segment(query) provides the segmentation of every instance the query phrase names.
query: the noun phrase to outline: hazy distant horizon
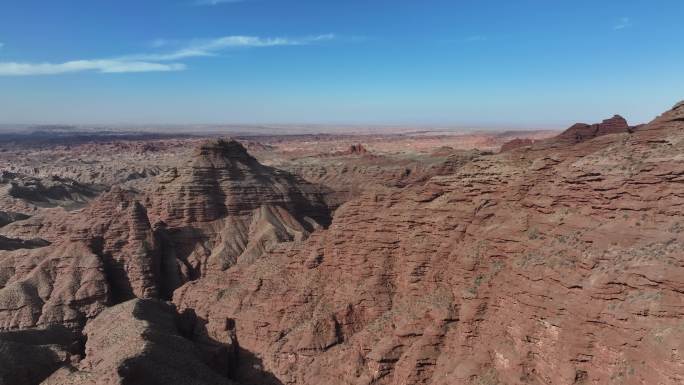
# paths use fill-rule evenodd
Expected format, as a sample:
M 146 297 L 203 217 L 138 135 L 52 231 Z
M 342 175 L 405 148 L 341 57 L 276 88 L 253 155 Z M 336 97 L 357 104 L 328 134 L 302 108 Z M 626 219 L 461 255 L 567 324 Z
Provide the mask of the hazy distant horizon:
M 55 122 L 48 121 L 40 122 L 4 123 L 0 121 L 0 132 L 7 129 L 18 128 L 23 130 L 56 127 L 91 130 L 164 130 L 169 129 L 177 133 L 208 132 L 218 132 L 228 129 L 235 129 L 274 130 L 283 129 L 291 131 L 300 130 L 310 132 L 317 130 L 324 132 L 333 132 L 337 130 L 343 132 L 361 129 L 371 131 L 376 130 L 380 133 L 386 130 L 394 130 L 398 129 L 419 131 L 423 130 L 434 131 L 503 131 L 507 130 L 518 131 L 553 131 L 564 130 L 576 123 L 582 123 L 593 124 L 609 118 L 616 114 L 610 114 L 597 119 L 590 119 L 558 122 L 554 124 L 534 123 L 526 124 L 504 123 L 481 124 L 475 123 L 435 123 L 367 122 L 343 122 L 339 123 L 331 122 L 293 122 L 239 122 L 217 123 L 158 123 L 154 122 L 126 123 L 89 123 Z M 636 125 L 648 123 L 657 116 L 644 121 L 631 121 L 626 114 L 617 114 L 626 118 L 630 125 Z

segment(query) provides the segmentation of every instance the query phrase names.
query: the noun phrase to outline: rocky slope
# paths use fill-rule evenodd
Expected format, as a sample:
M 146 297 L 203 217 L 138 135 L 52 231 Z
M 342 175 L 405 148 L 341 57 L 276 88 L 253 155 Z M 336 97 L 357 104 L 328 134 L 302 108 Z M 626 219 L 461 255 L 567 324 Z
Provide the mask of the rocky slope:
M 629 132 L 631 129 L 626 120 L 619 115 L 615 115 L 615 116 L 600 123 L 591 125 L 580 123 L 574 125 L 559 135 L 556 140 L 573 143 L 577 143 L 604 135 Z
M 14 251 L 0 251 L 0 330 L 15 330 L 39 327 L 46 327 L 57 324 L 72 328 L 82 327 L 88 319 L 93 317 L 103 310 L 109 301 L 110 288 L 107 283 L 104 264 L 101 258 L 92 252 L 88 245 L 81 242 L 64 242 L 57 245 L 34 249 L 21 249 Z
M 0 330 L 22 329 L 57 324 L 78 329 L 107 306 L 135 298 L 170 298 L 173 290 L 187 281 L 199 278 L 211 269 L 223 270 L 240 260 L 248 261 L 257 258 L 270 247 L 280 242 L 303 239 L 312 231 L 328 223 L 330 214 L 316 187 L 306 183 L 287 173 L 260 165 L 238 142 L 215 141 L 200 146 L 189 166 L 173 171 L 175 176 L 164 175 L 151 189 L 153 194 L 114 187 L 94 200 L 85 208 L 69 212 L 59 209 L 42 211 L 32 216 L 6 214 L 7 222 L 0 232 Z
M 88 341 L 85 345 L 85 358 L 76 364 L 63 367 L 42 382 L 43 385 L 104 385 L 135 384 L 158 385 L 175 384 L 200 385 L 228 385 L 233 384 L 227 378 L 213 371 L 203 359 L 200 350 L 188 339 L 182 336 L 178 326 L 177 315 L 173 306 L 154 300 L 142 300 L 136 299 L 107 309 L 87 325 L 84 331 Z
M 58 207 L 74 208 L 81 207 L 99 194 L 100 186 L 85 185 L 70 179 L 54 176 L 41 178 L 15 172 L 3 171 L 0 174 L 0 210 L 11 212 L 20 211 L 9 218 L 20 216 L 22 212 L 31 212 L 44 207 Z M 7 221 L 7 214 L 0 215 L 0 224 Z
M 0 384 L 300 384 L 400 385 L 409 384 L 681 384 L 684 380 L 684 167 L 684 104 L 680 104 L 645 126 L 631 127 L 618 116 L 595 125 L 577 124 L 557 137 L 513 146 L 500 153 L 439 149 L 439 155 L 415 160 L 373 155 L 359 149 L 291 166 L 293 173 L 262 165 L 235 141 L 216 140 L 203 143 L 176 164 L 79 202 L 86 207 L 43 207 L 27 194 L 1 197 L 0 246 L 0 272 Z M 61 192 L 66 179 L 42 178 L 24 185 L 8 174 L 5 193 L 16 186 L 46 193 L 44 180 L 54 180 Z M 67 189 L 66 197 L 78 202 L 79 194 Z
M 225 339 L 225 319 L 234 320 L 240 346 L 257 354 L 265 370 L 274 374 L 280 384 L 678 384 L 684 382 L 684 263 L 682 225 L 684 198 L 681 187 L 684 176 L 684 106 L 679 106 L 631 134 L 618 118 L 591 127 L 575 127 L 561 137 L 495 156 L 478 157 L 448 175 L 433 177 L 428 183 L 402 189 L 376 189 L 340 207 L 329 230 L 315 232 L 308 240 L 282 246 L 251 264 L 237 266 L 185 285 L 174 292 L 174 302 L 182 309 L 191 309 L 207 322 L 208 335 L 218 340 Z M 236 373 L 247 373 L 248 367 L 238 366 Z
M 45 212 L 22 221 L 15 222 L 1 229 L 5 234 L 13 237 L 27 239 L 39 237 L 53 243 L 51 247 L 37 249 L 32 252 L 36 262 L 19 271 L 26 275 L 35 274 L 31 270 L 39 267 L 53 259 L 47 266 L 56 279 L 70 277 L 59 270 L 66 254 L 86 258 L 102 272 L 98 275 L 99 284 L 108 288 L 108 295 L 103 301 L 116 303 L 133 298 L 154 298 L 160 295 L 161 267 L 163 262 L 156 234 L 152 228 L 145 209 L 138 199 L 138 193 L 115 188 L 100 196 L 85 209 L 67 213 L 60 211 Z M 26 250 L 20 250 L 0 255 L 0 261 L 9 261 L 21 259 Z M 55 288 L 50 284 L 42 296 L 52 298 L 50 290 Z M 20 281 L 22 277 L 15 273 L 9 281 Z M 69 290 L 77 290 L 80 282 L 71 282 L 75 287 Z M 44 284 L 38 280 L 37 285 Z M 52 250 L 59 250 L 58 254 Z
M 409 156 L 397 155 L 391 156 L 374 154 L 366 149 L 362 144 L 351 145 L 348 150 L 311 157 L 301 158 L 278 165 L 312 183 L 327 187 L 324 196 L 326 201 L 331 208 L 336 208 L 346 202 L 357 198 L 365 191 L 371 191 L 388 187 L 403 187 L 417 183 L 421 183 L 433 176 L 453 172 L 454 168 L 464 162 L 487 153 L 479 150 L 459 150 L 448 147 L 443 148 L 430 154 L 421 154 Z
M 535 141 L 531 139 L 523 139 L 517 138 L 505 143 L 501 146 L 500 152 L 505 152 L 513 150 L 522 147 L 531 146 Z
M 245 150 L 239 142 L 218 140 L 206 143 L 197 148 L 189 164 L 179 169 L 174 169 L 159 177 L 158 185 L 149 191 L 146 204 L 150 207 L 150 217 L 165 229 L 166 251 L 172 253 L 183 262 L 182 280 L 187 281 L 203 276 L 210 271 L 222 271 L 241 261 L 247 263 L 261 256 L 264 252 L 277 243 L 304 239 L 314 230 L 328 225 L 330 221 L 330 210 L 323 199 L 323 190 L 286 172 L 262 165 Z
M 55 326 L 56 327 L 6 332 L 0 332 L 0 384 L 6 385 L 29 384 L 37 384 L 49 376 L 63 365 L 68 365 L 79 360 L 82 353 L 80 333 L 75 333 L 63 327 Z

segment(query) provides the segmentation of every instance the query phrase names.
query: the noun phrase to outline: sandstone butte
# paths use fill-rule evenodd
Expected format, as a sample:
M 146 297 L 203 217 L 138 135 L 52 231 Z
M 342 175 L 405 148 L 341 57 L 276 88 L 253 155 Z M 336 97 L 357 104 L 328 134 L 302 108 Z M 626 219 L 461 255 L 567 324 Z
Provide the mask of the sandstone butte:
M 43 211 L 30 218 L 5 218 L 0 240 L 0 379 L 3 384 L 392 384 L 684 384 L 684 104 L 680 104 L 645 126 L 631 127 L 619 116 L 595 125 L 576 125 L 557 137 L 510 148 L 499 154 L 474 153 L 433 169 L 433 175 L 402 186 L 375 185 L 338 206 L 330 201 L 331 191 L 289 173 L 262 165 L 235 141 L 213 141 L 199 147 L 189 163 L 158 176 L 149 187 L 135 192 L 115 187 L 78 211 Z

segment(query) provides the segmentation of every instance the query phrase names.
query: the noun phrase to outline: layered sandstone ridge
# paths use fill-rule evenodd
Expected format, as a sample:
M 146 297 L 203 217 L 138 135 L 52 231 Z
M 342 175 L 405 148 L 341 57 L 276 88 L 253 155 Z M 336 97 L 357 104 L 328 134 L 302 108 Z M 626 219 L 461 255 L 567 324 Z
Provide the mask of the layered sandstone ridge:
M 435 163 L 402 162 L 353 151 L 334 168 L 299 170 L 311 181 L 350 190 L 354 182 L 379 177 L 346 197 L 331 221 L 330 191 L 287 172 L 262 165 L 237 142 L 222 139 L 198 145 L 189 161 L 146 178 L 144 183 L 115 187 L 65 210 L 55 201 L 43 207 L 23 196 L 3 201 L 0 232 L 0 254 L 0 380 L 14 385 L 45 384 L 291 384 L 403 385 L 408 384 L 679 384 L 684 382 L 684 193 L 684 104 L 679 104 L 647 125 L 632 128 L 619 116 L 595 125 L 576 125 L 556 138 L 515 146 L 500 154 L 477 151 L 455 152 Z M 36 210 L 22 216 L 19 201 Z M 46 191 L 29 183 L 30 190 Z
M 196 151 L 189 165 L 181 169 L 173 170 L 159 178 L 159 185 L 149 193 L 150 216 L 164 225 L 168 243 L 166 250 L 174 252 L 187 268 L 182 280 L 196 279 L 212 271 L 222 271 L 241 261 L 247 263 L 258 257 L 275 244 L 305 239 L 312 230 L 329 225 L 331 213 L 323 198 L 323 190 L 318 186 L 308 183 L 289 173 L 263 165 L 250 155 L 240 143 L 230 140 L 216 140 L 201 145 Z
M 503 144 L 500 149 L 500 152 L 508 152 L 520 148 L 529 147 L 536 143 L 544 143 L 548 145 L 559 145 L 564 146 L 578 143 L 595 138 L 599 136 L 631 132 L 634 128 L 629 126 L 626 120 L 621 115 L 615 115 L 611 118 L 605 119 L 601 123 L 593 124 L 579 123 L 575 124 L 563 132 L 558 136 L 544 140 L 535 140 L 527 138 L 516 138 Z
M 498 155 L 477 157 L 445 174 L 403 189 L 377 188 L 339 207 L 329 230 L 315 232 L 307 241 L 277 248 L 250 265 L 238 265 L 221 273 L 185 285 L 174 292 L 174 303 L 206 320 L 209 335 L 221 341 L 226 319 L 234 320 L 240 346 L 258 354 L 266 371 L 273 373 L 280 383 L 297 384 L 678 384 L 683 382 L 684 321 L 684 196 L 680 191 L 684 175 L 684 107 L 679 106 L 631 133 L 623 119 L 614 118 L 595 126 L 573 128 L 556 139 Z M 250 369 L 239 364 L 237 373 Z
M 106 307 L 135 298 L 171 298 L 173 290 L 184 283 L 201 277 L 211 270 L 222 271 L 238 262 L 249 263 L 280 242 L 302 241 L 315 229 L 328 224 L 330 213 L 316 186 L 304 182 L 285 172 L 261 165 L 238 142 L 218 140 L 200 145 L 188 166 L 173 171 L 175 176 L 164 175 L 147 191 L 135 191 L 115 186 L 95 199 L 85 208 L 68 212 L 58 208 L 41 211 L 31 217 L 9 212 L 3 213 L 3 225 L 0 229 L 0 330 L 16 330 L 58 324 L 78 330 Z
M 315 186 L 309 185 L 282 171 L 261 164 L 247 152 L 245 148 L 237 141 L 217 140 L 205 143 L 196 150 L 188 167 L 182 170 L 171 171 L 162 181 L 157 193 L 164 196 L 164 200 L 156 207 L 158 216 L 171 226 L 181 226 L 193 223 L 210 222 L 228 216 L 248 215 L 264 205 L 281 206 L 303 217 L 307 216 L 320 222 L 329 221 L 328 214 L 320 211 L 324 205 Z
M 574 125 L 557 137 L 558 140 L 577 143 L 594 138 L 599 136 L 618 133 L 624 133 L 630 131 L 630 127 L 625 119 L 619 115 L 615 115 L 614 117 L 607 119 L 600 123 L 591 125 L 580 123 Z
M 0 330 L 13 330 L 47 326 L 57 324 L 72 328 L 78 328 L 85 324 L 86 320 L 102 311 L 108 302 L 109 293 L 103 261 L 84 244 L 79 242 L 66 242 L 61 244 L 32 250 L 23 249 L 11 252 L 0 251 Z
M 24 239 L 39 238 L 52 242 L 51 246 L 32 250 L 30 259 L 26 258 L 27 250 L 20 250 L 0 254 L 0 263 L 7 262 L 15 268 L 8 282 L 21 281 L 25 275 L 37 274 L 42 265 L 49 266 L 55 279 L 66 279 L 73 276 L 60 269 L 70 256 L 86 262 L 99 272 L 97 278 L 90 277 L 100 286 L 107 288 L 107 294 L 97 299 L 103 305 L 107 303 L 117 303 L 133 298 L 154 298 L 160 296 L 160 283 L 161 267 L 164 262 L 157 236 L 152 228 L 145 209 L 138 199 L 138 193 L 115 188 L 99 197 L 84 209 L 68 213 L 58 211 L 38 214 L 28 219 L 5 226 L 2 230 L 5 234 Z M 53 292 L 57 287 L 53 282 L 37 292 L 41 297 L 53 298 Z M 82 282 L 65 282 L 69 291 L 76 291 L 83 286 Z M 12 261 L 21 261 L 26 264 L 29 260 L 33 262 L 18 270 Z M 80 262 L 74 268 L 81 269 L 84 262 Z M 46 285 L 39 280 L 35 285 Z M 86 318 L 85 313 L 81 318 L 82 324 Z M 46 277 L 41 273 L 38 277 Z
M 68 365 L 57 371 L 41 383 L 45 385 L 108 385 L 131 384 L 161 385 L 172 384 L 203 385 L 229 385 L 233 383 L 212 370 L 202 358 L 201 352 L 192 342 L 181 335 L 175 310 L 171 305 L 155 300 L 145 300 L 135 299 L 107 309 L 87 325 L 84 332 L 87 337 L 85 348 L 85 358 L 75 365 Z
M 500 152 L 505 152 L 513 150 L 522 147 L 530 146 L 536 142 L 532 139 L 523 139 L 517 138 L 505 143 L 501 146 Z

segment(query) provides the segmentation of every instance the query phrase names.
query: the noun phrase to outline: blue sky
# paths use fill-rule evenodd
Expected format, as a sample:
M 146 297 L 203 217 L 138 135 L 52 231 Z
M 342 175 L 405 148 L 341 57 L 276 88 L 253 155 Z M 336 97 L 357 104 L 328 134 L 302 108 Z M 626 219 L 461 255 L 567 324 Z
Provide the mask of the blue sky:
M 680 0 L 643 1 L 627 0 L 449 0 L 240 0 L 50 0 L 1 0 L 0 5 L 0 123 L 295 123 L 422 124 L 473 127 L 563 127 L 577 121 L 592 122 L 619 112 L 635 123 L 647 121 L 684 97 L 684 22 L 684 2 Z

